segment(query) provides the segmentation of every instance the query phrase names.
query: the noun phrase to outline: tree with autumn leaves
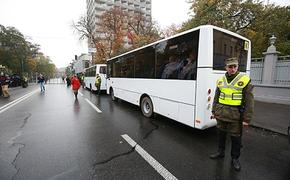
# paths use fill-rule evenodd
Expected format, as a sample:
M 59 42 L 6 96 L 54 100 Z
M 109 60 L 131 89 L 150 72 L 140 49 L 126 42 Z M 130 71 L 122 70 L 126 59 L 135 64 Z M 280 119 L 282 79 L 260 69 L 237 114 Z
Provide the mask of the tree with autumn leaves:
M 73 24 L 73 28 L 79 33 L 80 37 L 79 39 L 82 40 L 87 39 L 89 43 L 97 50 L 93 57 L 93 64 L 101 63 L 105 63 L 106 59 L 111 57 L 113 53 L 117 51 L 121 44 L 123 42 L 121 38 L 123 25 L 122 26 L 123 17 L 122 11 L 119 11 L 119 9 L 113 9 L 108 12 L 102 15 L 102 22 L 98 24 L 98 33 L 94 33 L 94 25 L 90 23 L 93 22 L 92 21 L 90 16 L 84 16 L 80 17 L 79 21 Z
M 184 23 L 179 31 L 183 31 L 201 25 L 210 24 L 227 29 L 242 35 L 248 38 L 252 41 L 252 57 L 261 57 L 263 51 L 264 53 L 269 45 L 268 41 L 270 36 L 274 34 L 277 38 L 276 47 L 283 55 L 290 55 L 290 6 L 278 6 L 271 4 L 266 5 L 260 0 L 193 0 L 188 3 L 191 3 L 191 10 L 193 15 L 191 19 Z
M 39 50 L 39 45 L 33 44 L 26 39 L 23 34 L 14 27 L 6 27 L 0 24 L 0 64 L 6 67 L 6 70 L 13 74 L 23 75 L 34 74 L 37 72 L 42 73 L 45 75 L 52 77 L 56 70 L 55 66 L 48 57 L 44 56 Z
M 151 21 L 147 21 L 145 16 L 144 15 L 141 11 L 138 11 L 133 14 L 127 14 L 127 34 L 133 49 L 134 48 L 140 47 L 153 42 L 159 39 L 160 39 L 160 34 L 157 24 Z
M 157 40 L 161 37 L 160 36 L 157 29 L 152 22 L 146 21 L 146 17 L 140 12 L 135 11 L 134 13 L 130 13 L 122 11 L 119 7 L 114 7 L 103 13 L 101 17 L 101 22 L 97 24 L 98 26 L 98 33 L 94 33 L 94 27 L 90 22 L 92 17 L 84 16 L 81 17 L 77 23 L 73 23 L 73 28 L 79 33 L 81 41 L 86 38 L 96 49 L 96 52 L 93 57 L 93 64 L 101 63 L 105 63 L 107 59 L 135 48 L 148 44 Z
M 113 8 L 103 13 L 100 20 L 102 20 L 101 24 L 100 29 L 103 35 L 103 37 L 101 41 L 103 50 L 105 53 L 105 58 L 109 58 L 115 55 L 119 54 L 123 44 L 124 44 L 124 40 L 125 32 L 124 33 L 126 18 L 124 18 L 126 15 L 125 11 L 124 13 L 120 8 Z M 99 48 L 100 50 L 100 47 L 97 47 L 97 52 Z

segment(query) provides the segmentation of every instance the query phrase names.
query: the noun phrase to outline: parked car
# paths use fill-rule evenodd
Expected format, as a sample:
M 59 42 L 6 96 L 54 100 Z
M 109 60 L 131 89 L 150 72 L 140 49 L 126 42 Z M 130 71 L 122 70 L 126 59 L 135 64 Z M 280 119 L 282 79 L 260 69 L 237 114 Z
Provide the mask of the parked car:
M 16 74 L 15 74 L 11 76 L 10 77 L 10 85 L 8 86 L 13 87 L 21 86 L 22 85 L 22 81 L 20 76 Z

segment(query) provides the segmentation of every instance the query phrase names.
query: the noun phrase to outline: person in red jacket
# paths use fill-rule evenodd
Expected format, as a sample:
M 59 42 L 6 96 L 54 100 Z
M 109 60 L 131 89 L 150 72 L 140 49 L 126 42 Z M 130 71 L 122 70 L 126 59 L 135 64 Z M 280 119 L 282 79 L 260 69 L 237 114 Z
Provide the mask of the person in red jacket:
M 77 99 L 78 91 L 81 85 L 80 81 L 79 80 L 75 74 L 71 79 L 72 90 L 73 90 L 76 100 Z

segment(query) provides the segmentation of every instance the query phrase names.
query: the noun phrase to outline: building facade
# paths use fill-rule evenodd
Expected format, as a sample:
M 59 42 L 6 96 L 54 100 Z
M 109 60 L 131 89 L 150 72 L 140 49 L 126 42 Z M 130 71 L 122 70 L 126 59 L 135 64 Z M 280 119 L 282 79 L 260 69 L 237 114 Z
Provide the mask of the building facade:
M 141 14 L 145 17 L 146 21 L 146 22 L 151 23 L 152 19 L 151 14 L 151 0 L 87 0 L 87 16 L 90 17 L 90 24 L 93 28 L 93 32 L 95 36 L 102 37 L 102 31 L 100 30 L 101 16 L 104 12 L 114 7 L 118 7 L 122 9 L 122 11 L 126 12 L 131 15 L 135 13 Z
M 85 71 L 84 70 L 84 69 L 89 67 L 90 65 L 91 59 L 92 59 L 91 55 L 87 54 L 80 54 L 82 55 L 78 56 L 74 63 L 73 67 L 74 71 L 74 73 L 79 74 Z

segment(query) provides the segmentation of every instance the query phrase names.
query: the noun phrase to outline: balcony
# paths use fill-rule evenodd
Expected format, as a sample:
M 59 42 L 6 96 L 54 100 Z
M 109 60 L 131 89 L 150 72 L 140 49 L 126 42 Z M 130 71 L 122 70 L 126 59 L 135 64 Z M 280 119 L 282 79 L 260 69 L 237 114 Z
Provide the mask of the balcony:
M 129 1 L 128 4 L 130 6 L 134 6 L 134 3 L 131 1 Z
M 152 2 L 147 0 L 146 3 L 147 4 L 152 4 L 150 3 Z

